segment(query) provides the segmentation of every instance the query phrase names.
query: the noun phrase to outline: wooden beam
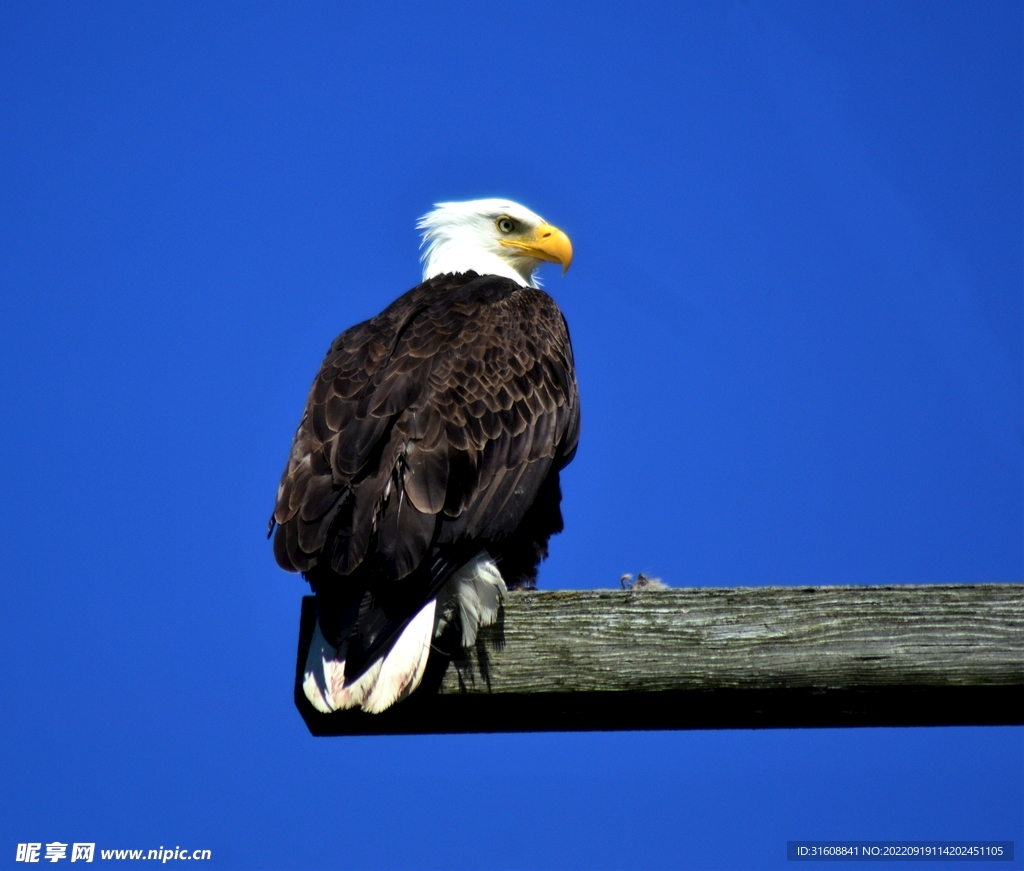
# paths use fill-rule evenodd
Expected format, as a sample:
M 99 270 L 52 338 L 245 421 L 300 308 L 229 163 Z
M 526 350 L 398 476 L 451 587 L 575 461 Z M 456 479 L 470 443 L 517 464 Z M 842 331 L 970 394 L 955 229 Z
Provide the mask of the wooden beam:
M 506 601 L 501 624 L 484 632 L 474 651 L 432 655 L 424 685 L 410 698 L 379 716 L 352 710 L 323 715 L 310 706 L 300 685 L 315 618 L 315 599 L 303 599 L 295 690 L 296 705 L 314 735 L 827 726 L 1024 724 L 1024 584 L 906 586 L 711 588 L 628 591 L 601 590 L 511 593 Z

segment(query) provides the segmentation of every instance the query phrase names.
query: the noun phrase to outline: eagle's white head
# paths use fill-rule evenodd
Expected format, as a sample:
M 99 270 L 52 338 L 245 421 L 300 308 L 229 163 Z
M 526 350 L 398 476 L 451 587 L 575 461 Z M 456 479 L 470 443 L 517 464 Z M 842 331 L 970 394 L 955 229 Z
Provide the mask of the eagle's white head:
M 542 261 L 561 263 L 564 273 L 569 267 L 572 257 L 572 245 L 564 232 L 549 224 L 527 208 L 508 200 L 491 198 L 462 202 L 439 203 L 418 221 L 417 228 L 423 231 L 423 281 L 443 273 L 460 273 L 472 270 L 478 273 L 503 276 L 529 287 L 539 287 L 535 275 Z

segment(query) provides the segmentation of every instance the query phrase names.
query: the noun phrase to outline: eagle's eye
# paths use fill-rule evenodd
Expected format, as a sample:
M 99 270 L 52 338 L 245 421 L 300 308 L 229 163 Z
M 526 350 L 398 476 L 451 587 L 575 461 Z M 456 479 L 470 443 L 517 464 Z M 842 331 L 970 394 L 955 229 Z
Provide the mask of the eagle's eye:
M 503 216 L 498 219 L 496 223 L 497 226 L 500 231 L 505 234 L 511 233 L 515 228 L 515 224 L 508 216 Z

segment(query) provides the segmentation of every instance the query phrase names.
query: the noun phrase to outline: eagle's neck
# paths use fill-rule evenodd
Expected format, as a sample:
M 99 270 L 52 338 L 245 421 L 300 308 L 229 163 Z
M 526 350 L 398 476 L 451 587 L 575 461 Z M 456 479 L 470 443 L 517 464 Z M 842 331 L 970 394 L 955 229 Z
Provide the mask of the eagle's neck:
M 527 287 L 538 287 L 534 274 L 539 263 L 531 258 L 520 258 L 508 259 L 474 244 L 463 242 L 457 238 L 432 240 L 423 256 L 423 281 L 447 273 L 462 273 L 472 270 L 481 275 L 496 275 L 507 278 Z

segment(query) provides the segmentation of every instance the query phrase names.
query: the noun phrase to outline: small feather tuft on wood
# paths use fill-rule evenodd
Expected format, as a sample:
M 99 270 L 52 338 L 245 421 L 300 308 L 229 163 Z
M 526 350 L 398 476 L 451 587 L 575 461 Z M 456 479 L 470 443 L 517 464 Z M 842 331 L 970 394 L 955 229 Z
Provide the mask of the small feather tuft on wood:
M 635 581 L 633 575 L 628 573 L 621 575 L 620 580 L 621 589 L 634 591 L 653 590 L 660 590 L 669 589 L 669 585 L 663 582 L 661 578 L 649 578 L 642 572 L 637 575 Z

